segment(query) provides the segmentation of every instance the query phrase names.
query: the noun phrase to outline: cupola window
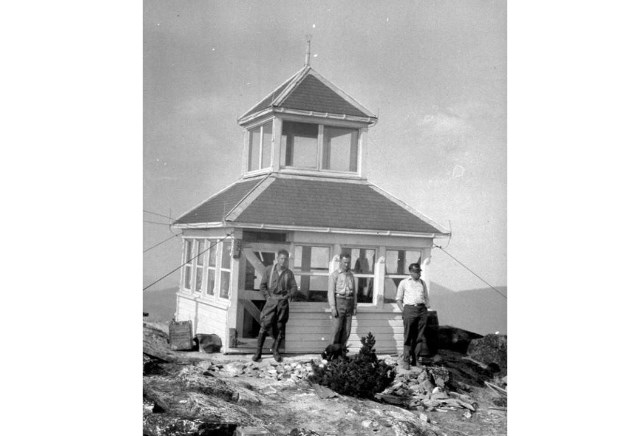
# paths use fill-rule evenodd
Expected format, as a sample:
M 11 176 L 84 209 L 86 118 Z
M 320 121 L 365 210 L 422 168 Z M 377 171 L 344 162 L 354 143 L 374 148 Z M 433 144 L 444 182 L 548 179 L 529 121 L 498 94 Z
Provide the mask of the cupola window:
M 353 129 L 325 126 L 323 134 L 323 169 L 339 171 L 346 171 L 357 172 L 358 143 L 358 131 Z
M 358 129 L 288 121 L 284 121 L 282 126 L 281 147 L 281 166 L 285 167 L 312 170 L 326 170 L 344 172 L 358 172 Z
M 287 122 L 286 120 L 283 124 L 281 142 L 281 155 L 284 159 L 283 166 L 311 169 L 317 169 L 318 143 L 318 138 L 319 126 L 316 124 L 293 122 Z
M 271 167 L 272 131 L 272 121 L 256 127 L 249 130 L 249 148 L 248 171 L 254 171 L 260 169 Z

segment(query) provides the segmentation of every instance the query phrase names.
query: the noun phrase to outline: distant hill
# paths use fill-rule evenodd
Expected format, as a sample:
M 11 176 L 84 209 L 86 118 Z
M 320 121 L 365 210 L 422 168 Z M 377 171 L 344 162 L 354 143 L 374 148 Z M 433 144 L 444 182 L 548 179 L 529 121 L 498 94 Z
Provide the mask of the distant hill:
M 455 292 L 438 284 L 433 282 L 430 290 L 431 305 L 437 311 L 440 325 L 450 325 L 483 335 L 498 331 L 502 334 L 507 334 L 507 300 L 491 288 L 475 289 Z M 500 292 L 507 296 L 507 287 L 496 287 Z
M 149 313 L 149 316 L 144 320 L 157 322 L 168 321 L 173 318 L 176 308 L 176 293 L 178 289 L 177 287 L 173 287 L 157 290 L 149 289 L 143 292 L 143 311 Z

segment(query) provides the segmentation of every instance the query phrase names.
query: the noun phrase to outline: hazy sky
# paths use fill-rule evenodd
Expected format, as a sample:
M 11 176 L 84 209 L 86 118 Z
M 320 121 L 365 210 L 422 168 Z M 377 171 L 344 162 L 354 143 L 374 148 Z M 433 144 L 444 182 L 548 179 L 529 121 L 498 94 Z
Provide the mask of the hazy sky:
M 177 217 L 240 177 L 243 132 L 235 120 L 304 65 L 305 34 L 313 34 L 311 67 L 379 116 L 379 122 L 369 131 L 368 179 L 454 232 L 447 250 L 495 287 L 507 285 L 506 230 L 506 1 L 245 1 L 241 2 L 183 1 L 146 1 L 144 5 L 144 210 Z M 434 282 L 456 291 L 487 286 L 438 249 L 433 250 L 432 275 Z M 144 254 L 145 285 L 181 264 L 179 237 Z M 144 222 L 144 249 L 172 236 L 166 226 Z M 178 273 L 153 286 L 158 289 L 178 284 Z M 144 220 L 164 223 L 168 220 L 146 213 Z M 436 240 L 437 245 L 447 244 L 447 240 Z

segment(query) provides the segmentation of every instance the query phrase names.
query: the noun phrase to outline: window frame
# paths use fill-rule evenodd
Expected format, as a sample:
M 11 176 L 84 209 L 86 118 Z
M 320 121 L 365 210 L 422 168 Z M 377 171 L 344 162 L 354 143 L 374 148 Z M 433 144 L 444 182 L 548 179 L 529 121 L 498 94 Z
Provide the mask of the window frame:
M 374 287 L 375 274 L 376 270 L 375 268 L 376 262 L 378 258 L 380 246 L 360 245 L 362 246 L 352 245 L 341 245 L 341 251 L 342 252 L 338 253 L 340 263 L 340 254 L 350 249 L 349 253 L 352 254 L 351 250 L 355 249 L 374 250 L 374 258 L 371 267 L 372 272 L 370 274 L 354 273 L 353 269 L 352 272 L 355 278 L 370 278 L 372 281 L 372 302 L 357 302 L 358 306 L 364 305 L 370 307 L 375 307 L 377 302 L 376 301 L 376 295 Z M 351 260 L 354 260 L 353 256 Z
M 319 133 L 320 151 L 320 163 L 319 170 L 324 171 L 329 171 L 354 174 L 359 172 L 359 161 L 360 139 L 360 129 L 356 128 L 330 125 L 324 125 L 322 129 L 323 130 L 322 135 Z M 330 164 L 331 154 L 326 153 L 326 147 L 331 150 L 331 140 L 328 139 L 325 133 L 325 128 L 330 129 L 344 130 L 349 132 L 350 138 L 350 148 L 348 152 L 348 166 L 351 167 L 352 163 L 351 161 L 352 157 L 352 140 L 354 137 L 354 142 L 355 152 L 354 156 L 355 160 L 355 169 L 342 170 L 332 169 Z M 327 163 L 328 168 L 323 168 L 326 163 Z M 327 145 L 325 141 L 330 141 Z
M 278 145 L 280 149 L 280 167 L 286 170 L 318 172 L 352 175 L 360 175 L 361 169 L 361 159 L 360 159 L 362 144 L 362 128 L 358 127 L 328 124 L 313 122 L 285 119 L 283 119 L 281 132 Z M 292 165 L 287 165 L 287 137 L 284 133 L 286 123 L 299 124 L 308 124 L 317 126 L 318 132 L 316 139 L 316 163 L 315 167 L 303 167 Z M 355 170 L 339 170 L 328 168 L 322 168 L 326 159 L 325 152 L 325 128 L 331 128 L 349 130 L 356 136 L 355 143 L 355 153 L 356 159 L 355 166 Z
M 217 290 L 219 278 L 218 269 L 218 254 L 219 248 L 218 244 L 219 238 L 206 238 L 207 250 L 206 254 L 205 267 L 207 271 L 206 273 L 205 290 L 203 296 L 206 296 L 208 298 L 215 298 Z M 209 291 L 210 275 L 213 271 L 214 277 L 213 288 L 210 295 Z M 214 254 L 213 252 L 215 265 L 212 267 L 210 264 L 212 253 L 212 244 L 215 250 Z
M 267 170 L 273 167 L 272 159 L 274 154 L 273 149 L 275 143 L 274 138 L 274 118 L 270 119 L 247 128 L 248 140 L 246 164 L 246 173 L 254 173 Z M 271 129 L 271 137 L 270 141 L 271 145 L 271 149 L 269 155 L 269 163 L 265 164 L 263 161 L 263 152 L 265 135 L 264 132 L 264 127 L 269 125 Z M 253 155 L 252 143 L 253 133 L 258 128 L 259 139 L 260 138 L 258 146 L 258 167 L 254 169 L 251 168 L 252 155 Z
M 383 289 L 381 290 L 383 297 L 384 301 L 386 293 L 385 284 L 388 278 L 393 280 L 396 279 L 404 279 L 410 277 L 409 272 L 401 274 L 387 274 L 387 261 L 390 251 L 417 251 L 419 254 L 419 265 L 423 260 L 423 250 L 420 248 L 410 248 L 386 247 L 383 282 Z M 411 261 L 405 266 L 408 268 Z M 398 285 L 397 284 L 395 295 L 398 289 Z
M 191 259 L 193 255 L 194 245 L 194 238 L 184 238 L 183 246 L 182 277 L 181 289 L 189 292 L 187 293 L 192 293 L 193 286 L 194 282 L 193 275 L 194 271 L 194 267 L 193 263 L 195 259 Z M 189 278 L 190 287 L 187 287 L 187 278 Z M 187 245 L 190 244 L 190 249 L 188 254 L 187 250 Z M 187 272 L 189 268 L 189 275 Z
M 301 276 L 315 277 L 325 277 L 329 278 L 333 256 L 333 244 L 313 243 L 300 243 L 294 242 L 292 245 L 292 253 L 290 256 L 290 261 L 293 257 L 295 265 L 296 255 L 295 257 L 296 247 L 308 247 L 327 248 L 328 252 L 327 267 L 327 272 L 303 271 L 290 263 L 290 268 L 294 275 L 295 276 Z M 326 297 L 325 301 L 292 301 L 292 303 L 301 304 L 317 304 L 328 305 L 328 298 Z M 297 281 L 298 292 L 302 292 L 300 287 L 301 283 Z M 323 289 L 327 294 L 328 290 Z M 301 255 L 301 265 L 303 259 Z
M 203 294 L 203 286 L 206 282 L 205 271 L 205 257 L 208 251 L 203 249 L 206 245 L 206 239 L 202 238 L 194 238 L 196 242 L 193 247 L 193 265 L 194 273 L 193 271 L 194 287 L 191 292 L 194 294 Z M 199 267 L 201 271 L 201 279 L 200 288 L 197 283 L 198 272 Z M 202 264 L 200 265 L 198 264 L 199 258 L 202 258 Z
M 231 302 L 232 275 L 233 263 L 233 239 L 219 238 L 218 242 L 217 253 L 217 291 L 215 294 L 219 300 L 222 300 L 226 302 Z M 230 259 L 229 264 L 229 268 L 223 268 L 222 259 L 223 259 L 224 251 L 223 247 L 225 243 L 229 243 L 230 248 L 229 253 Z M 223 272 L 227 272 L 229 275 L 229 283 L 226 296 L 222 296 L 222 280 Z

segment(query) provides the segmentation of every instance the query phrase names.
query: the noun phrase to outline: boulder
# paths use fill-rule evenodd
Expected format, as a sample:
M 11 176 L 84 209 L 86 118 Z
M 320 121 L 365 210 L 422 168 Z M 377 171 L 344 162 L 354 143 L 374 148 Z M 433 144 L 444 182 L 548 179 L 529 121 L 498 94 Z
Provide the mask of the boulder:
M 447 349 L 464 354 L 468 351 L 468 347 L 473 340 L 484 337 L 481 335 L 459 328 L 448 326 L 439 326 L 438 331 L 438 345 L 440 349 Z
M 507 336 L 505 335 L 490 334 L 478 339 L 472 340 L 468 348 L 468 354 L 470 358 L 483 363 L 491 367 L 498 368 L 498 372 L 502 375 L 507 374 Z

